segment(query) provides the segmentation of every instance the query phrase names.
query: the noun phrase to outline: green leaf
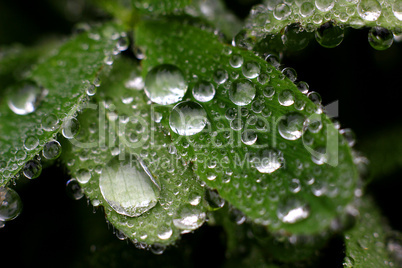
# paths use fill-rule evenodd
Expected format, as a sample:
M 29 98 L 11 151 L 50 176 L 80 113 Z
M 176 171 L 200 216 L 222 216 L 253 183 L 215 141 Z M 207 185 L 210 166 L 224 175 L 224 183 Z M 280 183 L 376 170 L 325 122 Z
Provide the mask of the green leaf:
M 261 43 L 256 46 L 263 46 L 265 50 L 260 52 L 277 51 L 282 51 L 283 47 L 292 50 L 299 50 L 305 47 L 313 36 L 314 30 L 317 41 L 325 47 L 336 47 L 343 39 L 345 25 L 353 28 L 372 27 L 381 27 L 395 32 L 395 34 L 400 34 L 402 25 L 402 6 L 399 1 L 387 0 L 384 1 L 372 0 L 351 1 L 347 0 L 315 0 L 298 1 L 291 4 L 282 0 L 276 1 L 266 0 L 264 5 L 258 5 L 253 8 L 246 24 L 246 29 L 250 39 L 255 38 Z M 388 47 L 392 44 L 393 37 L 392 33 L 379 32 L 376 42 L 382 43 L 376 48 L 381 50 Z M 246 39 L 247 42 L 253 41 L 238 35 L 238 44 L 242 45 Z
M 398 127 L 382 130 L 381 132 L 375 133 L 364 139 L 359 142 L 359 148 L 368 159 L 370 163 L 368 166 L 367 176 L 369 181 L 374 180 L 380 180 L 396 172 L 402 168 L 402 143 L 400 138 L 402 134 L 402 129 Z
M 112 73 L 103 80 L 95 99 L 98 103 L 91 103 L 79 117 L 82 130 L 76 140 L 71 140 L 71 144 L 62 157 L 72 177 L 77 179 L 85 193 L 94 206 L 102 205 L 108 220 L 119 232 L 140 246 L 156 244 L 161 245 L 168 245 L 173 243 L 180 237 L 180 233 L 190 231 L 200 226 L 188 226 L 187 230 L 173 221 L 185 216 L 186 211 L 194 217 L 198 217 L 197 224 L 201 225 L 205 221 L 206 211 L 203 204 L 204 189 L 195 177 L 189 164 L 184 162 L 172 146 L 168 132 L 156 124 L 154 120 L 160 120 L 152 105 L 149 105 L 148 100 L 142 90 L 142 81 L 137 63 L 124 59 L 120 59 L 115 61 Z M 154 203 L 135 214 L 131 214 L 129 210 L 140 203 L 142 204 L 150 200 Z M 153 183 L 148 178 L 153 179 L 156 183 L 153 191 L 146 186 Z M 149 172 L 149 177 L 139 176 L 146 168 Z M 135 166 L 139 160 L 142 166 Z M 117 173 L 113 171 L 119 169 Z
M 146 13 L 159 14 L 163 14 L 172 13 L 176 11 L 181 10 L 191 3 L 192 0 L 131 0 L 135 8 L 136 8 L 140 11 Z
M 44 59 L 29 72 L 24 81 L 19 81 L 3 93 L 0 99 L 0 115 L 1 119 L 0 130 L 2 134 L 0 141 L 0 169 L 1 173 L 0 180 L 0 186 L 4 185 L 17 175 L 27 162 L 31 160 L 42 151 L 44 145 L 55 138 L 55 136 L 63 127 L 67 129 L 80 104 L 87 99 L 86 90 L 103 69 L 105 65 L 104 61 L 106 52 L 110 56 L 116 45 L 121 30 L 115 24 L 108 24 L 104 26 L 79 35 L 52 52 L 50 56 Z M 22 107 L 25 112 L 33 110 L 32 106 L 37 106 L 34 111 L 25 115 L 15 114 L 8 105 L 11 100 Z M 40 163 L 35 160 L 29 164 L 30 169 L 25 170 L 25 174 L 31 173 L 28 177 L 36 177 L 40 172 Z M 26 103 L 33 103 L 27 106 L 21 106 Z M 20 91 L 25 86 L 26 91 Z
M 389 226 L 385 224 L 380 211 L 376 206 L 371 198 L 366 197 L 361 200 L 360 207 L 360 219 L 354 228 L 345 233 L 345 237 L 346 257 L 344 261 L 344 267 L 390 267 L 393 261 L 390 257 L 391 252 L 387 250 L 387 245 L 391 240 L 387 239 L 389 230 Z
M 156 69 L 151 69 L 162 64 L 172 64 L 182 71 L 189 88 L 183 99 L 193 101 L 184 105 L 184 121 L 197 116 L 194 127 L 180 120 L 178 109 L 172 114 L 172 104 L 158 107 L 163 114 L 162 123 L 170 132 L 178 150 L 187 161 L 192 161 L 197 175 L 210 187 L 218 190 L 220 195 L 256 222 L 268 225 L 274 230 L 283 229 L 293 233 L 316 233 L 328 228 L 330 224 L 353 198 L 356 185 L 357 173 L 348 145 L 326 115 L 320 113 L 319 97 L 316 93 L 309 95 L 310 99 L 299 91 L 294 83 L 278 70 L 250 52 L 221 44 L 213 34 L 192 26 L 172 21 L 148 21 L 141 24 L 135 29 L 135 38 L 139 47 L 144 51 L 146 58 L 142 61 L 144 78 L 149 72 L 149 86 L 155 95 L 162 94 L 157 88 L 152 87 L 152 81 L 158 81 L 155 76 Z M 215 98 L 208 102 L 193 103 L 197 100 L 191 95 L 195 85 L 202 81 L 212 84 L 216 90 Z M 232 87 L 238 83 L 246 88 L 237 95 Z M 196 134 L 192 136 L 181 136 L 176 133 Z M 302 125 L 309 124 L 307 131 Z M 234 103 L 247 104 L 240 107 Z M 172 122 L 175 131 L 168 125 Z M 241 121 L 244 127 L 237 127 Z M 204 130 L 197 133 L 199 127 Z M 237 64 L 240 58 L 242 64 Z M 291 103 L 286 103 L 289 97 Z M 174 120 L 168 120 L 173 115 Z

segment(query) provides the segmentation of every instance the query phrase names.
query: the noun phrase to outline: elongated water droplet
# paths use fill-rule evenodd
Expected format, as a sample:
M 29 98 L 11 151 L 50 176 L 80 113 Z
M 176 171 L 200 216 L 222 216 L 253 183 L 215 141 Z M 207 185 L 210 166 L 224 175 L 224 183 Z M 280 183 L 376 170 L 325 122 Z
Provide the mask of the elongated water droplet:
M 206 213 L 199 208 L 191 205 L 185 205 L 181 207 L 180 207 L 173 218 L 173 223 L 176 227 L 180 229 L 189 231 L 197 229 L 205 222 L 206 218 Z
M 272 173 L 282 167 L 284 163 L 284 159 L 282 153 L 279 151 L 272 149 L 262 149 L 253 159 L 253 161 L 257 170 L 261 173 Z
M 35 83 L 30 81 L 27 81 L 13 89 L 10 93 L 11 95 L 9 96 L 8 103 L 9 108 L 15 113 L 19 115 L 25 115 L 34 112 L 39 105 L 41 101 L 47 93 L 47 90 L 44 90 L 39 86 Z
M 277 214 L 278 218 L 284 223 L 293 224 L 307 218 L 309 216 L 310 212 L 308 205 L 300 200 L 295 198 L 291 198 L 291 199 L 284 200 L 278 207 Z
M 62 149 L 62 148 L 59 142 L 55 140 L 54 140 L 45 144 L 42 153 L 45 158 L 50 160 L 52 159 L 56 159 L 61 155 Z
M 169 120 L 169 124 L 172 130 L 179 135 L 188 136 L 194 135 L 202 131 L 206 125 L 207 121 L 207 115 L 203 107 L 199 104 L 195 102 L 190 101 L 186 101 L 178 104 L 174 107 L 170 115 Z
M 219 209 L 223 207 L 225 203 L 225 201 L 219 194 L 216 190 L 207 189 L 205 193 L 205 200 L 208 206 L 208 209 L 212 211 L 218 210 Z
M 164 64 L 155 67 L 151 70 L 148 73 L 145 80 L 145 92 L 148 97 L 151 101 L 162 105 L 166 105 L 175 103 L 181 100 L 184 96 L 187 90 L 188 85 L 184 78 L 182 71 L 177 67 L 173 65 L 168 64 Z
M 235 104 L 239 106 L 243 106 L 248 104 L 251 103 L 254 98 L 256 93 L 256 89 L 251 81 L 247 79 L 240 79 L 235 82 L 232 85 L 229 90 L 229 97 L 231 101 Z
M 4 187 L 0 187 L 0 223 L 3 222 L 12 220 L 16 218 L 20 213 L 22 209 L 22 202 L 17 192 L 10 188 Z
M 385 28 L 379 27 L 374 27 L 372 28 L 371 28 L 368 35 L 368 39 L 369 43 L 374 49 L 379 50 L 384 50 L 389 48 L 393 44 L 393 40 L 394 38 L 393 33 Z
M 132 155 L 125 155 L 124 160 L 120 160 L 118 155 L 112 159 L 111 159 L 103 169 L 99 181 L 99 186 L 103 197 L 108 203 L 117 213 L 131 217 L 135 217 L 140 215 L 154 207 L 157 204 L 160 193 L 160 187 L 157 181 L 152 175 L 141 159 Z
M 315 34 L 316 39 L 319 44 L 324 47 L 329 48 L 333 48 L 337 46 L 343 41 L 344 35 L 344 29 L 340 26 L 336 25 L 333 21 L 328 21 L 320 26 L 317 30 Z
M 376 0 L 361 0 L 358 5 L 357 8 L 358 13 L 361 18 L 367 21 L 375 21 L 380 17 L 381 13 L 381 7 L 380 3 Z
M 192 91 L 194 98 L 198 101 L 203 102 L 207 102 L 213 99 L 215 95 L 215 88 L 213 84 L 205 81 L 199 81 L 194 87 Z
M 302 136 L 303 132 L 303 128 L 305 120 L 305 117 L 301 114 L 296 112 L 292 112 L 288 114 L 278 122 L 278 130 L 280 134 L 284 139 L 291 140 L 296 140 L 300 138 Z

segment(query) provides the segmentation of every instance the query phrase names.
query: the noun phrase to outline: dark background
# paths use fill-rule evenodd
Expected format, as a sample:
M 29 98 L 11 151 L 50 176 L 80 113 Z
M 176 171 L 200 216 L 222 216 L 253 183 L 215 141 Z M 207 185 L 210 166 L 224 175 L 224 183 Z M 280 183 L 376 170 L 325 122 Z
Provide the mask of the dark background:
M 113 228 L 106 223 L 101 209 L 97 209 L 96 214 L 85 198 L 75 202 L 66 195 L 65 184 L 68 179 L 62 167 L 54 166 L 44 170 L 39 178 L 33 181 L 20 179 L 15 187 L 21 197 L 24 207 L 23 211 L 17 219 L 6 223 L 6 227 L 0 230 L 0 256 L 3 266 L 5 258 L 9 260 L 17 267 L 96 267 L 151 266 L 154 262 L 171 263 L 176 267 L 182 266 L 209 267 L 221 266 L 225 258 L 225 233 L 218 227 L 203 226 L 193 234 L 184 235 L 176 247 L 169 248 L 166 255 L 158 256 L 137 249 L 128 242 L 119 241 L 113 234 Z M 293 67 L 298 73 L 298 80 L 308 81 L 311 90 L 317 91 L 321 94 L 324 105 L 339 100 L 339 120 L 343 128 L 353 128 L 357 137 L 357 148 L 364 152 L 368 148 L 358 146 L 365 144 L 385 130 L 401 129 L 401 99 L 397 95 L 402 89 L 402 43 L 396 43 L 387 51 L 375 51 L 367 42 L 368 29 L 356 30 L 348 29 L 343 42 L 338 47 L 331 49 L 324 48 L 314 41 L 305 49 L 300 52 L 285 54 L 282 63 L 286 66 Z M 65 0 L 57 1 L 26 1 L 22 0 L 6 1 L 0 0 L 0 46 L 18 43 L 29 46 L 43 42 L 43 38 L 66 36 L 70 34 L 75 23 L 82 20 L 104 19 L 104 15 L 79 0 L 73 1 L 70 8 L 74 13 L 65 8 Z M 378 204 L 394 229 L 402 231 L 402 222 L 399 216 L 400 206 L 400 189 L 402 189 L 401 169 L 370 184 L 367 191 L 374 195 Z M 325 267 L 341 267 L 343 256 L 332 252 L 342 252 L 342 242 L 335 238 L 326 249 L 324 258 L 329 264 Z M 239 17 L 244 18 L 249 12 L 250 7 L 259 1 L 227 0 L 228 5 Z

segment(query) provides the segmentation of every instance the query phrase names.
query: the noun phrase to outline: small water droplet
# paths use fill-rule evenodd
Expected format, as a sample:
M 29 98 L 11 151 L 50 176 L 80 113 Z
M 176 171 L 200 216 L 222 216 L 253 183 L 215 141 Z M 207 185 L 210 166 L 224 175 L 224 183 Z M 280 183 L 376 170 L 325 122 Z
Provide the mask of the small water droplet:
M 361 0 L 358 5 L 357 8 L 358 13 L 361 18 L 367 21 L 375 21 L 380 17 L 381 13 L 381 7 L 380 3 L 376 0 Z
M 145 92 L 148 97 L 151 101 L 162 105 L 166 105 L 175 103 L 181 100 L 184 96 L 187 90 L 188 85 L 184 78 L 182 71 L 177 67 L 173 65 L 168 64 L 164 64 L 155 67 L 151 70 L 148 73 L 145 80 Z
M 219 70 L 216 70 L 213 76 L 214 80 L 218 85 L 221 84 L 225 83 L 227 81 L 228 77 L 228 72 L 226 70 L 222 69 L 217 69 Z
M 157 233 L 158 238 L 162 239 L 160 240 L 165 240 L 169 239 L 172 235 L 173 234 L 173 230 L 169 227 L 162 227 L 159 231 L 158 235 Z
M 331 10 L 334 6 L 335 2 L 335 0 L 315 0 L 315 4 L 318 10 L 319 10 L 323 12 L 327 12 Z
M 289 6 L 283 3 L 282 4 L 278 4 L 275 8 L 273 13 L 274 17 L 278 20 L 284 20 L 289 17 L 290 13 L 291 15 L 291 10 Z
M 384 50 L 390 48 L 393 43 L 393 37 L 394 39 L 393 33 L 385 28 L 381 27 L 374 27 L 372 28 L 371 28 L 368 35 L 368 39 L 369 43 L 374 49 L 379 50 Z
M 252 130 L 248 129 L 250 130 L 245 130 L 242 134 L 241 139 L 244 144 L 249 145 L 253 145 L 257 140 L 257 135 L 254 130 Z
M 260 73 L 260 66 L 257 62 L 253 61 L 246 61 L 242 66 L 242 72 L 245 77 L 251 79 L 256 78 Z
M 314 14 L 315 9 L 314 5 L 311 2 L 307 1 L 303 3 L 302 4 L 300 8 L 300 14 L 301 16 L 307 18 L 305 17 L 309 17 Z
M 300 138 L 302 136 L 303 132 L 303 128 L 305 120 L 305 117 L 301 114 L 297 112 L 292 112 L 288 114 L 287 114 L 284 118 L 280 120 L 278 126 L 278 130 L 280 134 L 284 139 L 291 140 L 296 140 Z
M 123 51 L 127 50 L 129 45 L 129 41 L 127 37 L 128 36 L 121 36 L 118 40 L 117 44 L 116 46 L 119 51 Z
M 166 248 L 166 246 L 158 243 L 153 243 L 155 244 L 152 244 L 150 249 L 153 254 L 158 255 L 162 255 Z
M 243 62 L 243 57 L 239 54 L 233 54 L 230 58 L 229 62 L 232 67 L 234 68 L 238 68 L 242 66 Z
M 110 160 L 103 169 L 99 179 L 99 185 L 102 195 L 107 202 L 117 213 L 131 217 L 139 216 L 152 208 L 157 204 L 160 193 L 160 186 L 141 159 L 133 155 L 126 154 L 123 159 L 119 159 L 119 155 Z
M 194 86 L 192 91 L 193 95 L 194 98 L 198 101 L 203 102 L 207 102 L 213 99 L 215 95 L 215 88 L 213 84 L 205 81 L 200 81 Z
M 45 158 L 49 160 L 56 159 L 61 155 L 62 149 L 62 148 L 59 142 L 55 140 L 45 143 L 42 153 Z
M 299 222 L 304 219 L 305 219 L 309 216 L 310 212 L 308 205 L 300 200 L 295 198 L 290 198 L 292 199 L 287 199 L 281 202 L 279 206 L 278 205 L 277 215 L 278 217 L 283 223 L 292 224 Z
M 195 102 L 190 101 L 186 101 L 178 104 L 173 108 L 169 118 L 169 124 L 171 129 L 176 133 L 180 135 L 187 136 L 194 135 L 200 132 L 205 128 L 207 121 L 207 115 L 203 107 L 199 104 Z
M 304 94 L 307 94 L 309 89 L 309 85 L 305 82 L 303 81 L 301 81 L 297 83 L 297 87 L 300 92 Z
M 42 119 L 41 124 L 42 122 L 42 128 L 46 131 L 53 131 L 57 129 L 59 121 L 58 117 L 54 114 L 48 114 L 50 115 L 45 115 Z
M 263 149 L 252 159 L 254 163 L 257 170 L 261 173 L 268 173 L 268 174 L 272 173 L 282 167 L 284 163 L 284 159 L 282 154 L 280 151 L 272 149 Z
M 344 30 L 342 26 L 337 25 L 332 21 L 328 21 L 320 26 L 317 30 L 315 34 L 315 37 L 318 43 L 322 46 L 328 48 L 333 48 L 337 46 L 343 41 L 344 35 Z
M 66 188 L 67 194 L 68 196 L 75 200 L 77 200 L 81 199 L 84 195 L 84 193 L 81 188 L 77 180 L 73 179 L 70 179 L 66 184 Z
M 256 93 L 256 89 L 251 81 L 247 79 L 240 79 L 235 82 L 232 85 L 229 90 L 229 97 L 232 102 L 237 105 L 240 106 L 249 105 L 247 104 L 251 103 L 254 98 Z
M 15 219 L 21 213 L 22 207 L 22 202 L 17 192 L 10 188 L 4 187 L 0 187 L 0 225 L 5 223 L 1 223 L 3 222 L 8 221 Z
M 29 151 L 35 149 L 39 144 L 39 139 L 37 137 L 33 136 L 29 136 L 25 139 L 24 143 L 24 147 Z
M 284 90 L 278 94 L 278 100 L 281 105 L 285 106 L 289 106 L 293 104 L 294 102 L 294 96 L 293 92 L 289 89 L 285 90 Z

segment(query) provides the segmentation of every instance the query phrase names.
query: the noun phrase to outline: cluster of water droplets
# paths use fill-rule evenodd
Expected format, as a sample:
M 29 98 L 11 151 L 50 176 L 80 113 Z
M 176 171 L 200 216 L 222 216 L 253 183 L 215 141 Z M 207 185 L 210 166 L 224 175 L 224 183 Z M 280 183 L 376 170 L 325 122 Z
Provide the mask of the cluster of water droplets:
M 292 50 L 298 50 L 302 49 L 308 45 L 311 35 L 314 33 L 316 41 L 323 46 L 330 48 L 338 46 L 343 41 L 345 25 L 355 28 L 360 28 L 366 25 L 374 26 L 369 34 L 369 41 L 373 48 L 381 50 L 391 47 L 394 37 L 393 33 L 389 29 L 385 29 L 386 25 L 392 25 L 397 26 L 402 19 L 402 4 L 398 1 L 358 0 L 313 0 L 288 2 L 288 1 L 276 0 L 278 1 L 271 1 L 266 5 L 258 5 L 253 8 L 246 26 L 250 29 L 249 33 L 260 38 L 266 38 L 272 34 L 281 33 L 281 39 L 285 47 Z M 243 31 L 236 36 L 236 45 L 250 49 L 253 47 L 250 37 L 247 32 Z M 290 20 L 298 23 L 289 24 Z M 395 35 L 396 40 L 399 36 Z

